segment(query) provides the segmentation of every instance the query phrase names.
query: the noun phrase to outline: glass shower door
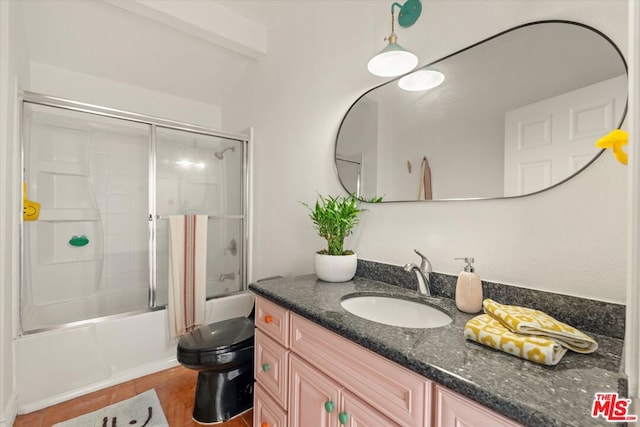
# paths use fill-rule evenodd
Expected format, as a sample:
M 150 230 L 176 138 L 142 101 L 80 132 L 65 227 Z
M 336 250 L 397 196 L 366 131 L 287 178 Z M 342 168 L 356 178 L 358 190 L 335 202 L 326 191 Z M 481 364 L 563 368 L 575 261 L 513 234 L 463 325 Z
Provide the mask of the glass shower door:
M 21 294 L 22 330 L 26 332 L 69 324 L 78 321 L 146 309 L 148 305 L 149 264 L 148 186 L 150 126 L 102 116 L 24 102 L 23 115 L 23 143 L 25 207 L 23 226 L 23 268 Z
M 168 298 L 168 216 L 173 215 L 188 215 L 199 214 L 208 216 L 207 249 L 207 298 L 231 294 L 244 290 L 244 233 L 245 222 L 243 197 L 244 191 L 245 146 L 243 141 L 172 129 L 156 127 L 156 212 L 156 291 L 155 306 L 166 306 Z
M 24 197 L 24 213 L 21 225 L 22 234 L 20 304 L 21 332 L 27 334 L 117 315 L 165 307 L 168 299 L 168 216 L 173 215 L 203 214 L 208 216 L 207 251 L 207 298 L 229 295 L 246 290 L 246 243 L 248 236 L 245 213 L 247 192 L 247 138 L 199 127 L 30 93 L 23 99 L 22 134 Z

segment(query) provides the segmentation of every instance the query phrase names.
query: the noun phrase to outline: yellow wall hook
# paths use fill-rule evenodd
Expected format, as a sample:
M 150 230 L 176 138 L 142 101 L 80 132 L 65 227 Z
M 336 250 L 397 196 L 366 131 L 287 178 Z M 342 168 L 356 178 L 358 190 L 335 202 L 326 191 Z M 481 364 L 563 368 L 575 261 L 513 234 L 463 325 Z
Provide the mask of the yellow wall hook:
M 628 163 L 628 157 L 627 153 L 622 150 L 622 147 L 628 144 L 628 134 L 626 131 L 619 129 L 615 129 L 608 134 L 596 141 L 595 146 L 604 149 L 611 148 L 617 161 L 625 165 L 629 164 Z

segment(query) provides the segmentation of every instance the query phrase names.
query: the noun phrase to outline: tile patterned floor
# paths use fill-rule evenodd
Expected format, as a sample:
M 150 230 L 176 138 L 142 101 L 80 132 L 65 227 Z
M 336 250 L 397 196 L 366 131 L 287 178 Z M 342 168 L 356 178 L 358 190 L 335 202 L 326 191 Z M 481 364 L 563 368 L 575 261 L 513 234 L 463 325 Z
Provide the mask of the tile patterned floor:
M 56 423 L 70 419 L 99 409 L 106 406 L 134 396 L 152 388 L 155 389 L 166 417 L 171 427 L 203 426 L 192 420 L 192 414 L 197 372 L 183 367 L 180 366 L 139 378 L 34 412 L 18 416 L 13 427 L 49 427 Z M 224 423 L 216 424 L 216 427 L 252 427 L 253 410 Z

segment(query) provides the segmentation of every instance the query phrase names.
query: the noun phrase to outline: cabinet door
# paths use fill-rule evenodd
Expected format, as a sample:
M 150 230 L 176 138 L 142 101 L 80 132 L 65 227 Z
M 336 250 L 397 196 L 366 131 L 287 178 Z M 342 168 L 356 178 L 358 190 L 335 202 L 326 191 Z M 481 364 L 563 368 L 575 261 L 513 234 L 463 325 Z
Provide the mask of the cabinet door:
M 339 399 L 340 386 L 326 377 L 301 359 L 292 354 L 290 358 L 289 387 L 289 427 L 338 427 Z
M 519 424 L 496 413 L 468 399 L 437 385 L 436 390 L 436 427 L 484 427 L 488 426 L 497 427 L 521 427 Z
M 341 414 L 343 414 L 343 418 L 340 422 L 346 421 L 345 426 L 352 427 L 397 427 L 401 425 L 393 422 L 381 414 L 375 409 L 357 397 L 345 390 L 341 391 Z
M 286 413 L 259 384 L 256 384 L 254 391 L 254 404 L 253 425 L 259 427 L 287 427 L 287 418 Z
M 299 355 L 330 378 L 336 381 L 389 418 L 404 426 L 421 427 L 428 424 L 431 417 L 431 382 L 375 353 L 356 344 L 314 323 L 295 314 L 291 314 L 291 351 Z
M 289 351 L 266 336 L 262 330 L 257 329 L 255 333 L 254 360 L 255 365 L 254 370 L 255 379 L 265 390 L 272 394 L 275 400 L 286 410 L 287 408 L 287 386 L 288 380 L 287 376 Z

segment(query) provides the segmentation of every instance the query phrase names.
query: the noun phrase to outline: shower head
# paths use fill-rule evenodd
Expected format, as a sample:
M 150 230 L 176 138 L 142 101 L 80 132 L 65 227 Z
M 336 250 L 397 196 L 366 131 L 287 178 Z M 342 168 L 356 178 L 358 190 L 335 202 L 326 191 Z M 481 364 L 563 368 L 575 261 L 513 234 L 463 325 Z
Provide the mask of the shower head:
M 230 150 L 233 152 L 235 151 L 235 147 L 228 147 L 219 152 L 215 152 L 214 154 L 216 158 L 221 160 L 224 158 L 224 154 L 225 152 Z

